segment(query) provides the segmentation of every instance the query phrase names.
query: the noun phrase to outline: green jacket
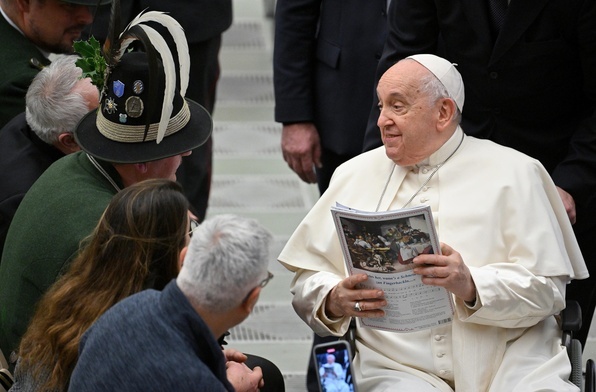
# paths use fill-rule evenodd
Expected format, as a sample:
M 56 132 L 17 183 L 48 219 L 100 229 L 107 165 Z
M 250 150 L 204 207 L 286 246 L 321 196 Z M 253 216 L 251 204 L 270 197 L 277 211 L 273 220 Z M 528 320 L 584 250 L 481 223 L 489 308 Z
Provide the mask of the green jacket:
M 4 353 L 9 353 L 16 348 L 34 312 L 36 303 L 78 252 L 80 242 L 92 232 L 116 190 L 91 163 L 83 151 L 61 158 L 48 168 L 28 192 L 17 210 L 8 232 L 0 266 L 0 347 Z M 103 165 L 113 179 L 119 182 L 119 177 L 112 165 Z
M 40 70 L 32 65 L 32 59 L 36 59 L 39 64 L 45 65 L 49 65 L 49 60 L 45 58 L 37 47 L 17 30 L 13 27 L 0 15 L 0 58 L 0 63 L 2 67 L 2 72 L 0 72 L 0 127 L 2 127 L 18 114 L 25 111 L 25 96 L 28 88 L 32 80 Z

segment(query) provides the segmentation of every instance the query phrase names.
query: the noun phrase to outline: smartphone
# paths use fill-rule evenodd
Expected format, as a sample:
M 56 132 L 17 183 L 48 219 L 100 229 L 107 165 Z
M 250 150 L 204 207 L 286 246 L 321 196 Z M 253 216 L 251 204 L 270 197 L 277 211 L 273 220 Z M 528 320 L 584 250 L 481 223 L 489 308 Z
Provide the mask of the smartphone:
M 357 392 L 356 384 L 352 374 L 352 356 L 349 344 L 346 340 L 338 340 L 338 341 L 316 345 L 313 349 L 314 360 L 317 365 L 319 377 L 318 377 L 320 392 Z

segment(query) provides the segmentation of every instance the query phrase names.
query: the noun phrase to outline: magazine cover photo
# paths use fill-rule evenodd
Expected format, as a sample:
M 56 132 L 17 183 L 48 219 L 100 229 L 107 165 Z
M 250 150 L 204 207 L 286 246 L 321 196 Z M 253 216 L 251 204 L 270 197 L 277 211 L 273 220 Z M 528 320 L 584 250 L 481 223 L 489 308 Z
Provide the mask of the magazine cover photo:
M 388 221 L 365 221 L 342 217 L 340 219 L 343 231 L 354 268 L 380 273 L 392 273 L 404 271 L 412 268 L 412 259 L 420 254 L 428 254 L 433 253 L 430 234 L 427 228 L 428 226 L 424 214 Z

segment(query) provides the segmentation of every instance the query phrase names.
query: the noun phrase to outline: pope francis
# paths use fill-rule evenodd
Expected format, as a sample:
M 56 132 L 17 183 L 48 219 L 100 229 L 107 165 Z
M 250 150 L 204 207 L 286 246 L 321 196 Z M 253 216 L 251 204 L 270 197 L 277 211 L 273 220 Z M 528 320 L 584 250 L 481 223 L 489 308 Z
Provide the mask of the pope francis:
M 454 65 L 434 55 L 416 55 L 400 61 L 382 76 L 377 89 L 381 113 L 378 122 L 384 146 L 351 159 L 335 171 L 329 187 L 296 230 L 279 256 L 279 262 L 295 273 L 291 288 L 294 309 L 317 334 L 341 336 L 345 333 L 352 318 L 381 317 L 386 303 L 382 290 L 359 289 L 357 285 L 368 278 L 363 273 L 348 277 L 330 209 L 336 202 L 358 210 L 381 211 L 423 205 L 431 207 L 441 246 L 441 255 L 420 255 L 414 258 L 414 272 L 421 275 L 424 284 L 444 287 L 452 294 L 455 304 L 454 321 L 450 324 L 419 332 L 395 333 L 360 327 L 356 329 L 355 380 L 362 391 L 441 391 L 445 392 L 578 391 L 568 380 L 571 368 L 566 351 L 561 345 L 561 332 L 555 317 L 565 306 L 565 288 L 570 279 L 585 279 L 588 274 L 563 204 L 549 175 L 538 161 L 511 149 L 465 135 L 459 124 L 464 102 L 464 85 Z

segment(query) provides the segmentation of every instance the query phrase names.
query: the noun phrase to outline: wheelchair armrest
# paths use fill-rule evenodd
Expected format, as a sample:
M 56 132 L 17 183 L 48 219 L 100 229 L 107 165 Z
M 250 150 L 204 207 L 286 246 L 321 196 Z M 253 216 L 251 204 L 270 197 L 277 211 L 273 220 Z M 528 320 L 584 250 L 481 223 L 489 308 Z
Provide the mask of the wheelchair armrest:
M 581 309 L 578 302 L 573 300 L 566 300 L 566 308 L 561 311 L 561 329 L 564 331 L 573 332 L 580 331 L 582 324 L 582 314 Z

